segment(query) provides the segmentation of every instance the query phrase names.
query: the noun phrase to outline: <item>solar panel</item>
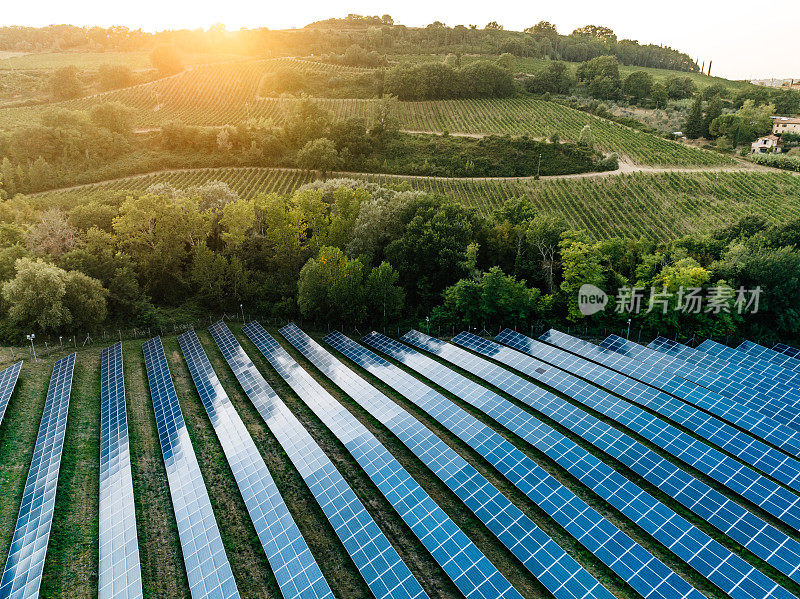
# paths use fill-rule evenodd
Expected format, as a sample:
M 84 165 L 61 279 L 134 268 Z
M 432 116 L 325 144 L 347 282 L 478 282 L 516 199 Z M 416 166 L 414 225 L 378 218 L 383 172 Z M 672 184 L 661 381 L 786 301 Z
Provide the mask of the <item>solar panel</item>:
M 584 357 L 670 394 L 686 402 L 696 406 L 740 427 L 796 456 L 800 456 L 800 432 L 754 409 L 699 385 L 682 377 L 647 363 L 626 356 L 608 349 L 551 329 L 540 337 L 542 341 Z M 507 343 L 505 335 L 517 335 L 513 331 L 507 330 L 501 333 L 503 342 Z
M 54 512 L 57 485 L 67 421 L 74 366 L 76 354 L 72 353 L 54 364 L 33 456 L 25 486 L 16 524 L 0 586 L 0 599 L 34 599 L 38 597 Z
M 12 394 L 14 390 L 23 362 L 21 361 L 0 371 L 0 424 L 2 424 L 3 418 Z
M 639 345 L 616 336 L 611 336 L 601 343 L 606 347 L 627 356 L 633 356 L 651 366 L 664 369 L 752 408 L 773 419 L 796 430 L 800 430 L 800 408 L 792 406 L 781 400 L 755 391 L 751 387 L 711 369 L 704 363 L 690 363 Z
M 743 367 L 761 375 L 783 381 L 796 387 L 800 381 L 800 373 L 787 369 L 733 348 L 713 341 L 709 339 L 704 341 L 698 346 L 697 350 L 717 357 L 731 364 Z
M 163 456 L 189 585 L 193 599 L 207 598 L 211 599 L 238 598 L 239 594 L 212 509 L 209 497 L 183 417 L 166 359 L 160 337 L 154 337 L 143 344 L 143 351 L 152 401 Z
M 799 358 L 800 356 L 800 349 L 795 348 L 786 344 L 778 343 L 772 348 L 776 351 L 785 355 L 792 357 Z
M 610 599 L 614 597 L 505 496 L 457 453 L 414 417 L 334 357 L 295 325 L 291 324 L 281 329 L 281 334 L 324 374 L 392 432 L 452 490 L 466 505 L 558 599 L 597 598 Z
M 246 427 L 222 386 L 195 332 L 191 330 L 179 336 L 178 340 L 193 380 L 233 473 L 258 536 L 268 558 L 284 599 L 333 599 L 333 594 L 290 513 L 264 461 Z
M 494 384 L 516 398 L 563 425 L 622 463 L 705 520 L 789 576 L 800 581 L 800 544 L 747 510 L 660 456 L 632 438 L 555 395 L 491 363 L 481 364 L 475 355 L 451 351 L 444 357 L 449 361 L 457 360 L 460 367 L 492 374 Z M 542 376 L 553 383 L 575 379 L 568 374 L 530 358 L 514 350 L 463 332 L 453 340 L 474 351 L 512 367 L 536 372 L 535 378 Z M 573 388 L 583 395 L 592 393 L 591 389 L 584 390 L 579 383 Z M 566 388 L 560 382 L 558 388 Z
M 767 388 L 764 393 L 794 404 L 800 402 L 800 391 L 797 386 L 800 382 L 800 373 L 782 367 L 765 360 L 757 358 L 746 353 L 709 340 L 706 340 L 698 346 L 697 350 L 724 360 L 730 365 L 747 374 L 747 379 L 744 383 L 755 389 L 761 390 Z
M 717 450 L 636 406 L 612 395 L 562 370 L 556 370 L 540 361 L 511 349 L 489 342 L 498 348 L 492 357 L 559 391 L 641 435 L 685 463 L 710 476 L 728 488 L 751 501 L 795 529 L 800 529 L 800 497 Z M 455 337 L 452 342 L 471 347 L 483 347 L 481 338 L 466 332 Z
M 700 593 L 661 562 L 551 476 L 535 462 L 500 435 L 424 383 L 338 332 L 328 334 L 325 340 L 337 350 L 384 382 L 432 416 L 491 463 L 500 472 L 599 559 L 615 572 L 633 588 L 645 597 L 703 597 Z
M 496 568 L 452 520 L 366 427 L 334 398 L 295 361 L 259 323 L 250 322 L 242 329 L 288 384 L 345 446 L 405 522 L 467 599 L 522 598 L 519 594 Z
M 102 350 L 101 362 L 101 413 L 99 491 L 99 549 L 98 596 L 102 599 L 135 599 L 143 596 L 129 444 L 121 342 Z
M 713 365 L 718 380 L 727 380 L 730 384 L 731 390 L 735 393 L 737 387 L 746 387 L 768 397 L 796 403 L 800 398 L 796 384 L 779 373 L 791 372 L 733 349 L 707 341 L 695 349 L 665 338 L 660 337 L 650 343 L 648 347 L 676 358 L 709 368 Z M 764 365 L 770 366 L 773 370 L 765 369 Z M 799 376 L 800 373 L 791 373 Z
M 423 598 L 427 595 L 350 487 L 321 448 L 261 375 L 224 322 L 220 321 L 209 329 L 222 353 L 248 397 L 305 481 L 375 597 L 379 599 Z
M 413 349 L 377 333 L 373 333 L 363 338 L 366 342 L 434 382 L 483 412 L 550 457 L 570 473 L 627 516 L 664 545 L 731 596 L 759 599 L 773 593 L 786 597 L 791 595 L 768 578 L 593 455 L 529 413 L 490 390 Z M 452 345 L 444 343 L 416 331 L 410 331 L 402 339 L 441 357 L 452 355 L 455 361 L 461 357 L 473 375 L 497 386 L 517 389 L 521 380 L 507 371 Z
M 721 421 L 645 384 L 569 353 L 510 331 L 499 334 L 497 340 L 549 364 L 556 366 L 626 399 L 650 409 L 674 421 L 761 471 L 800 492 L 800 462 Z
M 800 359 L 787 355 L 781 353 L 773 349 L 745 340 L 737 349 L 755 357 L 769 361 L 779 366 L 798 372 L 800 372 Z

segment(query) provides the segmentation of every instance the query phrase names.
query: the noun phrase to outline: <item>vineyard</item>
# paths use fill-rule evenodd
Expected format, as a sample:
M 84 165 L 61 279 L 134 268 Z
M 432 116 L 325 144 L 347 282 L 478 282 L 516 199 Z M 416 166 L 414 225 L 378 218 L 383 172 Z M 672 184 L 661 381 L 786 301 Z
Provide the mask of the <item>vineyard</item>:
M 638 164 L 658 166 L 703 166 L 731 163 L 729 158 L 710 152 L 687 146 L 555 103 L 532 98 L 512 98 L 400 102 L 397 117 L 402 129 L 429 132 L 451 131 L 465 133 L 527 135 L 543 139 L 556 132 L 562 139 L 576 140 L 585 125 L 591 126 L 597 145 L 606 152 L 615 152 Z M 233 62 L 196 66 L 178 75 L 121 90 L 60 103 L 64 108 L 85 110 L 100 102 L 118 101 L 135 108 L 138 114 L 137 127 L 144 129 L 157 126 L 171 120 L 179 120 L 186 124 L 214 126 L 236 123 L 254 117 L 269 118 L 279 122 L 296 98 L 263 98 L 258 95 L 259 85 L 265 75 L 288 66 L 310 73 L 327 73 L 344 70 L 359 72 L 363 70 L 298 59 L 281 59 Z M 376 101 L 371 99 L 319 99 L 320 103 L 339 117 L 371 117 Z M 37 119 L 42 107 L 0 109 L 0 128 Z
M 542 211 L 563 215 L 573 227 L 585 229 L 598 239 L 611 236 L 642 236 L 658 240 L 666 240 L 695 231 L 703 231 L 724 225 L 748 214 L 757 214 L 774 223 L 800 217 L 800 178 L 788 174 L 763 172 L 625 173 L 604 177 L 534 179 L 451 179 L 378 175 L 346 175 L 390 186 L 404 186 L 442 194 L 456 199 L 485 214 L 509 198 L 528 196 Z M 288 193 L 313 178 L 299 171 L 261 168 L 226 169 L 203 169 L 158 173 L 32 196 L 26 200 L 34 210 L 54 205 L 67 208 L 108 193 L 141 192 L 154 183 L 166 182 L 180 189 L 214 180 L 225 182 L 243 198 L 265 192 Z

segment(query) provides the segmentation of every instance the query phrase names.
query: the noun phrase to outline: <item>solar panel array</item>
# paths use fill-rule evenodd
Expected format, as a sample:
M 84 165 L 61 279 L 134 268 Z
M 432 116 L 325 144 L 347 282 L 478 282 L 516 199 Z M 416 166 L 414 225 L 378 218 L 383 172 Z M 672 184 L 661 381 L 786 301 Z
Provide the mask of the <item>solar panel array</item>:
M 2 424 L 3 418 L 9 402 L 14 390 L 23 362 L 21 361 L 0 371 L 0 424 Z
M 179 336 L 178 340 L 192 378 L 231 468 L 260 541 L 268 558 L 284 599 L 333 599 L 333 594 L 290 513 L 256 445 L 221 384 L 195 332 L 190 330 Z
M 782 375 L 788 371 L 765 361 L 756 359 L 742 352 L 707 341 L 696 349 L 665 338 L 659 337 L 647 346 L 661 353 L 689 362 L 702 365 L 713 369 L 718 378 L 729 382 L 729 391 L 734 397 L 740 387 L 746 387 L 768 397 L 796 402 L 800 397 L 794 383 Z
M 789 355 L 783 354 L 775 349 L 771 349 L 755 343 L 751 341 L 744 340 L 737 349 L 755 357 L 769 361 L 779 366 L 795 371 L 800 372 L 800 360 Z
M 143 596 L 130 454 L 121 343 L 103 349 L 101 359 L 101 413 L 99 491 L 99 545 L 98 596 L 102 599 L 135 599 Z
M 625 434 L 558 397 L 518 378 L 514 380 L 521 391 L 510 388 L 507 392 L 589 441 L 604 452 L 621 462 L 704 519 L 788 576 L 800 582 L 800 544 L 763 520 Z M 453 341 L 513 368 L 569 395 L 574 392 L 576 397 L 584 398 L 597 392 L 570 375 L 511 349 L 467 333 L 461 333 Z
M 427 412 L 463 441 L 474 449 L 598 558 L 643 596 L 668 598 L 681 597 L 702 597 L 702 595 L 660 561 L 555 479 L 535 462 L 503 437 L 424 383 L 365 348 L 338 333 L 331 333 L 324 339 L 336 349 Z
M 713 414 L 796 456 L 800 456 L 800 432 L 730 398 L 721 395 L 675 374 L 604 347 L 590 343 L 555 330 L 551 330 L 539 337 L 542 341 L 571 352 L 642 382 Z M 498 339 L 505 343 L 517 334 L 507 330 L 501 333 Z M 528 339 L 522 335 L 516 338 Z M 529 342 L 523 340 L 523 347 Z
M 795 348 L 786 344 L 778 343 L 773 348 L 774 350 L 779 352 L 785 355 L 796 358 L 800 357 L 800 349 Z
M 189 585 L 193 599 L 209 598 L 218 599 L 239 598 L 239 592 L 223 545 L 207 491 L 180 407 L 160 338 L 156 337 L 142 344 L 152 402 L 176 520 Z
M 212 326 L 209 330 L 244 391 L 305 481 L 375 597 L 379 599 L 427 598 L 425 592 L 337 469 L 304 427 L 274 391 L 256 368 L 226 325 L 220 321 Z
M 731 490 L 746 498 L 795 529 L 800 531 L 800 497 L 719 451 L 713 447 L 694 438 L 664 421 L 631 404 L 577 378 L 563 371 L 550 368 L 543 369 L 544 363 L 511 350 L 498 349 L 504 362 L 532 377 L 562 392 L 646 438 L 685 463 L 710 476 Z M 454 338 L 454 343 L 465 344 L 468 339 L 479 345 L 483 340 L 476 336 L 464 333 Z
M 345 446 L 405 522 L 467 599 L 522 598 L 510 583 L 368 429 L 334 398 L 301 367 L 276 340 L 257 323 L 248 323 L 243 330 L 272 365 L 298 395 Z
M 703 532 L 593 455 L 560 433 L 494 392 L 411 348 L 373 332 L 365 341 L 477 408 L 551 458 L 703 575 L 732 597 L 760 599 L 769 595 L 791 597 L 789 593 Z M 535 391 L 536 387 L 506 370 L 451 344 L 446 343 L 412 330 L 404 336 L 404 340 L 460 367 L 473 375 L 518 398 Z
M 67 421 L 76 353 L 55 362 L 48 389 L 45 404 L 31 463 L 8 556 L 0 584 L 0 599 L 34 599 L 38 597 L 54 512 L 57 485 Z
M 630 356 L 649 364 L 654 367 L 667 370 L 752 408 L 796 430 L 800 430 L 800 409 L 755 389 L 749 384 L 741 382 L 742 374 L 722 372 L 717 365 L 723 362 L 711 356 L 702 357 L 693 362 L 682 360 L 612 335 L 600 344 L 621 354 Z
M 639 405 L 644 406 L 681 425 L 761 471 L 800 492 L 800 462 L 744 433 L 718 419 L 649 386 L 555 347 L 549 346 L 514 332 L 506 331 L 498 336 L 497 340 L 549 364 L 556 366 Z
M 390 430 L 453 491 L 464 503 L 558 599 L 585 598 L 613 598 L 611 594 L 505 496 L 463 458 L 415 418 L 335 358 L 294 324 L 281 329 L 281 334 L 326 376 Z

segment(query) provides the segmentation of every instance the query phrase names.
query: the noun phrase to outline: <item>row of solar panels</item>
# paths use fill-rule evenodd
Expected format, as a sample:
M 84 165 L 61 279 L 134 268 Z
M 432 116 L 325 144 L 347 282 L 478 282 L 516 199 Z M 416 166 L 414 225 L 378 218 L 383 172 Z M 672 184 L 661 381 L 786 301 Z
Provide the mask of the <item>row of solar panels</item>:
M 494 343 L 464 332 L 449 344 L 412 330 L 398 342 L 373 332 L 364 342 L 407 368 L 402 368 L 337 332 L 325 338 L 330 346 L 403 396 L 486 459 L 498 472 L 643 597 L 703 597 L 702 593 L 569 489 L 491 427 L 409 372 L 414 371 L 541 451 L 729 596 L 737 598 L 793 597 L 776 579 L 779 572 L 800 585 L 800 494 L 799 429 L 762 410 L 767 400 L 791 408 L 800 365 L 789 347 L 772 350 L 748 343 L 735 350 L 707 342 L 696 350 L 659 338 L 646 348 L 614 336 L 597 346 L 551 330 L 541 342 L 507 330 Z M 292 324 L 280 333 L 321 372 L 388 429 L 419 458 L 554 596 L 561 598 L 613 596 L 494 485 L 420 421 Z M 243 330 L 280 375 L 341 442 L 466 598 L 520 597 L 516 589 L 366 427 L 307 372 L 256 322 Z M 329 458 L 266 381 L 223 322 L 209 329 L 238 381 L 307 484 L 375 597 L 425 597 L 425 591 Z M 182 352 L 284 597 L 333 597 L 332 592 L 282 498 L 256 446 L 217 377 L 196 335 L 191 331 L 178 337 Z M 238 597 L 238 592 L 181 410 L 159 337 L 143 344 L 148 380 L 192 597 Z M 127 431 L 120 344 L 103 351 L 100 486 L 100 597 L 142 597 Z M 37 597 L 52 516 L 75 354 L 56 363 L 18 522 L 0 589 L 0 597 Z M 582 446 L 587 444 L 609 456 L 768 564 L 767 576 L 619 471 Z M 20 363 L 0 373 L 0 421 L 19 372 Z M 564 433 L 536 418 L 522 403 L 563 427 Z M 660 448 L 656 452 L 622 428 Z

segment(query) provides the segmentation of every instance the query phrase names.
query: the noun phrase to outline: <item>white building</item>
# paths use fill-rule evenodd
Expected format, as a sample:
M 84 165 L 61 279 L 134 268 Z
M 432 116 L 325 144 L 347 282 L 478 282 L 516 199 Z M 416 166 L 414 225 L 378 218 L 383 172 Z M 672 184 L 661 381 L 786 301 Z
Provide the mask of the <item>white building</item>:
M 752 153 L 767 153 L 776 151 L 778 147 L 779 139 L 776 135 L 771 134 L 766 136 L 761 137 L 751 144 L 752 149 Z

